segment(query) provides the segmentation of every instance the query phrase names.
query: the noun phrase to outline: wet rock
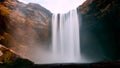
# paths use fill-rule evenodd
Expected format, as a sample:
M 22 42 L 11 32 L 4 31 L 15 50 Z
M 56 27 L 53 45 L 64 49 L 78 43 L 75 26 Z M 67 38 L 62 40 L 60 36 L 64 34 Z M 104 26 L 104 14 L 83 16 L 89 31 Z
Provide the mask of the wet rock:
M 81 23 L 81 51 L 83 55 L 87 57 L 92 57 L 89 59 L 95 59 L 95 60 L 100 58 L 104 61 L 111 61 L 120 59 L 120 53 L 119 55 L 120 49 L 120 7 L 119 0 L 103 0 L 105 1 L 101 0 L 86 0 L 86 2 L 78 7 L 78 11 L 80 20 L 82 20 Z

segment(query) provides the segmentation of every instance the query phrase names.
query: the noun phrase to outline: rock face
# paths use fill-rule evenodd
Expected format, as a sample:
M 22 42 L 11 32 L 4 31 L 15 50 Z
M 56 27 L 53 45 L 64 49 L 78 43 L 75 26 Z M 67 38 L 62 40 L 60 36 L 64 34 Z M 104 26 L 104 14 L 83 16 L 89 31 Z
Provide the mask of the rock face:
M 115 60 L 120 59 L 119 57 L 120 57 L 119 53 L 120 49 L 120 26 L 119 28 L 120 24 L 120 5 L 118 1 L 119 0 L 103 0 L 105 1 L 101 0 L 87 0 L 85 3 L 78 7 L 78 11 L 79 15 L 82 19 L 81 32 L 81 53 L 82 51 L 84 56 L 88 56 L 92 58 L 93 59 L 97 59 L 101 58 L 103 60 Z
M 28 51 L 29 47 L 33 46 L 37 43 L 42 45 L 43 44 L 48 44 L 50 36 L 50 28 L 51 16 L 52 14 L 47 10 L 41 6 L 37 4 L 29 3 L 30 4 L 25 4 L 16 0 L 0 0 L 0 44 L 2 44 L 7 47 L 15 51 L 19 54 L 24 56 L 27 50 Z
M 10 64 L 14 62 L 15 62 L 16 58 L 18 58 L 17 54 L 16 56 L 15 53 L 13 51 L 1 45 L 0 46 L 0 63 L 2 64 L 7 63 L 5 64 Z
M 12 65 L 12 66 L 19 65 L 30 65 L 34 63 L 30 61 L 21 57 L 15 53 L 15 52 L 10 49 L 5 47 L 6 46 L 0 45 L 0 66 L 1 68 L 1 64 Z M 23 63 L 23 61 L 24 61 L 24 62 Z

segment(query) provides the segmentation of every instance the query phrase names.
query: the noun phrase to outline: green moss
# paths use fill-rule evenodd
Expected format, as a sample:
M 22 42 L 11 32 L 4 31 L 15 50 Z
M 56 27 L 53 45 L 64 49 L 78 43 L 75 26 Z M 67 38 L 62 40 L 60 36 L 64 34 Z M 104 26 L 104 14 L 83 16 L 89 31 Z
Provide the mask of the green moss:
M 4 56 L 4 63 L 9 64 L 11 64 L 13 61 L 11 59 L 12 54 L 11 54 L 8 50 Z

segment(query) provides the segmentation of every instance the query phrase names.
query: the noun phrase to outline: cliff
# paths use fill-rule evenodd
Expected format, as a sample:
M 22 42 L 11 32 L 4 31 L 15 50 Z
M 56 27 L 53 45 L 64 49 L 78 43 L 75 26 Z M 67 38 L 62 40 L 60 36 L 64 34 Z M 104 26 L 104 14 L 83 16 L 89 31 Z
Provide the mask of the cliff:
M 113 60 L 118 60 L 120 56 L 119 54 L 120 44 L 120 26 L 119 28 L 120 24 L 120 5 L 118 0 L 103 0 L 105 1 L 101 0 L 87 0 L 87 1 L 78 7 L 79 18 L 83 18 L 80 20 L 82 20 L 81 27 L 81 49 L 84 53 L 85 56 L 91 56 L 91 58 L 102 58 L 102 60 L 112 61 Z M 87 50 L 84 50 L 85 49 Z
M 25 4 L 16 0 L 0 0 L 0 44 L 1 44 L 15 51 L 19 54 L 23 56 L 26 56 L 25 52 L 29 52 L 29 48 L 30 48 L 35 45 L 39 44 L 40 45 L 44 45 L 49 43 L 50 33 L 50 28 L 51 16 L 52 14 L 48 10 L 41 6 L 37 4 L 29 3 L 30 4 Z

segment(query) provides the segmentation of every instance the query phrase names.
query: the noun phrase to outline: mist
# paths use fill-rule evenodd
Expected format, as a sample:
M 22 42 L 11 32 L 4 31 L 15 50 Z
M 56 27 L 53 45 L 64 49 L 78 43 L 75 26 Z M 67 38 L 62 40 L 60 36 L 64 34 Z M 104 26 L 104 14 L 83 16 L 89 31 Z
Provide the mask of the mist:
M 74 9 L 84 3 L 86 0 L 34 0 L 36 1 L 32 0 L 18 0 L 20 1 L 28 4 L 29 3 L 35 3 L 39 4 L 49 10 L 53 13 L 57 13 L 55 14 L 60 13 L 66 13 L 73 9 Z

